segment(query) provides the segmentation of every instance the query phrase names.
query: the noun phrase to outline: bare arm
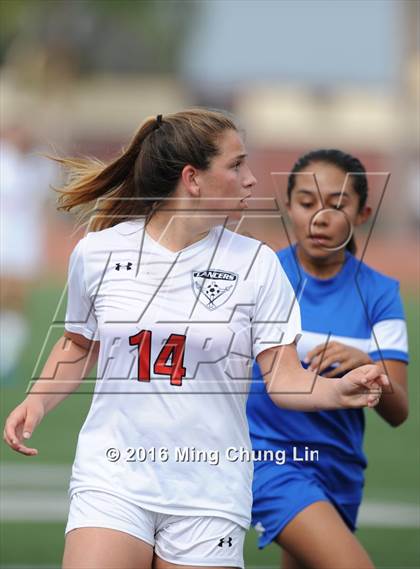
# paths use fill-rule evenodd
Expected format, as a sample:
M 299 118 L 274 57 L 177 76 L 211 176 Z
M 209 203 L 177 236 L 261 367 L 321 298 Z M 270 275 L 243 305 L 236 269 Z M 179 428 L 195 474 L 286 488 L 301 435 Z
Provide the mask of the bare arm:
M 89 373 L 97 361 L 99 350 L 99 342 L 92 342 L 78 334 L 71 333 L 66 331 L 64 336 L 55 344 L 42 371 L 40 378 L 34 384 L 30 392 L 21 404 L 11 412 L 6 421 L 4 431 L 4 440 L 12 449 L 26 455 L 37 455 L 37 449 L 26 447 L 22 442 L 22 438 L 27 439 L 31 436 L 33 431 L 47 413 L 53 409 L 69 395 L 77 389 L 82 381 Z
M 269 394 L 274 403 L 278 406 L 301 411 L 311 411 L 328 410 L 344 408 L 357 408 L 367 406 L 372 407 L 378 403 L 382 386 L 389 384 L 388 379 L 376 365 L 366 365 L 353 370 L 340 379 L 327 379 L 303 369 L 298 357 L 295 344 L 286 345 L 268 349 L 260 353 L 257 360 Z
M 366 353 L 356 348 L 335 341 L 331 341 L 317 346 L 307 354 L 307 360 L 310 365 L 310 370 L 321 374 L 325 377 L 337 377 L 346 372 L 362 365 L 374 363 Z M 390 379 L 390 386 L 385 390 L 376 410 L 390 425 L 397 426 L 404 422 L 408 416 L 407 366 L 404 362 L 395 360 L 387 360 L 376 363 Z M 330 371 L 326 371 L 331 365 L 339 363 Z
M 407 366 L 404 362 L 395 360 L 386 360 L 377 363 L 378 367 L 382 365 L 390 380 L 390 385 L 386 388 L 376 409 L 377 413 L 392 426 L 397 427 L 407 419 L 409 410 L 408 397 Z

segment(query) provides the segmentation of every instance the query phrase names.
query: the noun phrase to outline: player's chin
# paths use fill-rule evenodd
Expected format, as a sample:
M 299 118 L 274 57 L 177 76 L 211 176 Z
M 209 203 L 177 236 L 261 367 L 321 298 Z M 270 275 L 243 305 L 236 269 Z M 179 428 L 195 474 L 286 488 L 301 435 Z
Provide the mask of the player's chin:
M 236 223 L 241 220 L 244 216 L 245 214 L 245 210 L 241 208 L 237 208 L 226 211 L 227 221 L 229 223 Z
M 331 256 L 331 251 L 326 250 L 323 246 L 318 244 L 312 243 L 305 244 L 303 248 L 307 256 L 312 258 L 316 260 L 326 259 Z

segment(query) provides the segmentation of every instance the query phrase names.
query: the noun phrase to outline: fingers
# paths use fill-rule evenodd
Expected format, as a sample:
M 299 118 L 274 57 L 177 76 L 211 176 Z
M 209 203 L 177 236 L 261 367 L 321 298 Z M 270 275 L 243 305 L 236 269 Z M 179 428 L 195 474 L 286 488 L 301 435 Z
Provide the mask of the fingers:
M 378 379 L 380 381 L 381 385 L 385 387 L 390 386 L 390 381 L 387 375 L 382 373 L 381 373 Z
M 352 369 L 353 369 L 353 366 L 351 361 L 347 362 L 343 362 L 338 366 L 333 369 L 327 373 L 325 373 L 321 374 L 325 377 L 330 378 L 339 377 L 346 373 Z
M 9 446 L 14 450 L 16 450 L 17 446 L 17 441 L 16 439 L 12 439 L 8 433 L 5 426 L 3 433 L 3 439 L 6 443 Z
M 25 421 L 23 428 L 23 438 L 25 439 L 29 439 L 38 423 L 36 416 L 28 412 Z
M 22 454 L 30 456 L 36 455 L 38 454 L 38 450 L 34 448 L 26 447 L 25 445 L 21 444 L 20 439 L 16 438 L 11 438 L 5 427 L 3 434 L 3 438 L 7 445 L 13 450 Z
M 382 376 L 387 377 L 382 372 L 381 368 L 377 365 L 373 364 L 367 364 L 356 368 L 359 370 L 363 373 L 367 380 L 375 380 Z M 389 383 L 385 383 L 386 386 Z
M 320 360 L 317 358 L 314 360 L 310 367 L 311 370 L 316 371 L 321 374 L 324 371 L 329 368 L 334 364 L 337 364 L 339 361 L 342 365 L 346 363 L 339 357 L 338 353 L 334 352 L 324 357 Z M 316 363 L 317 359 L 319 361 L 318 366 Z
M 16 412 L 12 412 L 6 421 L 4 432 L 4 439 L 8 445 L 13 447 L 18 444 L 18 436 L 16 431 L 17 427 L 23 418 Z
M 379 366 L 368 364 L 352 370 L 342 378 L 347 381 L 346 398 L 346 405 L 353 408 L 362 407 L 374 408 L 379 403 L 382 393 L 382 389 L 390 384 L 387 376 L 381 372 Z
M 327 345 L 328 344 L 324 343 L 318 345 L 310 351 L 307 354 L 307 355 L 304 360 L 305 363 L 309 363 L 311 362 L 313 358 L 317 356 L 323 352 Z
M 36 425 L 36 420 L 31 415 L 25 419 L 25 412 L 23 408 L 16 408 L 10 415 L 6 421 L 5 427 L 3 433 L 3 438 L 7 445 L 13 450 L 22 454 L 30 456 L 38 454 L 38 450 L 34 448 L 28 447 L 21 443 L 22 435 L 22 424 L 24 429 L 27 429 L 27 433 L 31 434 Z M 24 438 L 29 438 L 24 434 Z
M 365 387 L 369 390 L 366 395 L 366 401 L 365 406 L 372 408 L 376 406 L 379 402 L 381 398 L 382 394 L 382 389 L 381 384 L 376 381 L 368 380 L 368 382 L 363 382 L 365 383 Z
M 378 365 L 372 364 L 365 364 L 355 368 L 350 372 L 354 377 L 358 377 L 363 378 L 365 383 L 377 380 L 380 376 L 384 375 L 382 371 Z
M 25 446 L 19 442 L 16 442 L 18 443 L 8 445 L 13 449 L 11 450 L 13 450 L 21 454 L 23 454 L 27 456 L 34 456 L 38 454 L 38 449 Z
M 371 408 L 375 407 L 379 402 L 381 397 L 381 393 L 371 394 L 373 393 L 369 394 L 367 404 L 368 407 Z
M 342 373 L 348 370 L 372 364 L 368 354 L 356 348 L 334 341 L 317 346 L 313 351 L 309 352 L 305 361 L 310 362 L 309 369 L 314 370 L 328 377 L 336 377 L 338 373 Z M 326 374 L 322 373 L 334 364 L 341 367 L 339 372 L 336 370 L 331 370 Z
M 364 391 L 363 393 L 355 394 L 352 399 L 352 402 L 348 401 L 349 407 L 354 408 L 358 408 L 365 407 L 372 408 L 376 406 L 379 402 L 381 397 L 381 391 L 374 391 L 376 392 L 370 391 L 368 392 Z
M 3 438 L 6 443 L 13 450 L 22 454 L 30 456 L 33 456 L 38 454 L 38 450 L 35 448 L 28 447 L 24 445 L 17 439 L 15 439 L 11 440 L 8 436 L 4 430 L 3 437 Z
M 308 367 L 312 370 L 317 370 L 319 373 L 326 369 L 335 363 L 342 363 L 346 356 L 345 352 L 340 345 L 336 343 L 331 343 L 333 344 L 328 345 L 326 349 L 313 358 Z
M 387 375 L 383 373 L 380 367 L 376 365 L 366 365 L 359 368 L 365 375 L 365 384 L 370 388 L 378 389 L 382 390 L 382 387 L 390 387 L 390 381 Z

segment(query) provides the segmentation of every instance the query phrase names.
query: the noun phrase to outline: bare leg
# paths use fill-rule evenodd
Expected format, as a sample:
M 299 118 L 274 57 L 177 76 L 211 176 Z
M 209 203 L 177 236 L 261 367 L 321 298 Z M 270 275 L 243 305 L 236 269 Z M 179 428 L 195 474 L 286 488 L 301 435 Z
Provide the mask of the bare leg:
M 206 569 L 206 567 L 202 566 L 190 566 L 174 564 L 164 560 L 155 555 L 153 562 L 153 569 Z M 226 567 L 216 567 L 212 566 L 207 569 L 239 569 L 240 568 Z
M 63 569 L 151 569 L 153 554 L 153 546 L 124 532 L 105 528 L 90 527 L 88 528 L 79 528 L 69 531 L 66 537 L 62 568 Z
M 309 506 L 300 512 L 284 529 L 277 538 L 277 543 L 283 547 L 289 555 L 285 558 L 287 569 L 356 569 L 375 569 L 373 564 L 365 550 L 353 534 L 347 527 L 339 514 L 329 502 L 319 501 Z
M 281 569 L 306 569 L 303 565 L 299 564 L 287 551 L 283 549 L 282 552 L 282 558 Z

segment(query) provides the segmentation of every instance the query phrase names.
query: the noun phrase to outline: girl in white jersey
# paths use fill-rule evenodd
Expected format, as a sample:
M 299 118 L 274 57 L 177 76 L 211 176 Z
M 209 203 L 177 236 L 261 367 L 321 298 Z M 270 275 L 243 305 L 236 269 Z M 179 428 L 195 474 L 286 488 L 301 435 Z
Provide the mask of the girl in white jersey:
M 364 366 L 333 382 L 302 369 L 294 345 L 300 333 L 300 313 L 291 287 L 274 253 L 265 244 L 225 229 L 226 221 L 241 218 L 256 181 L 247 165 L 244 144 L 233 121 L 222 112 L 193 110 L 146 120 L 125 152 L 109 165 L 89 161 L 63 160 L 74 172 L 62 194 L 62 208 L 97 206 L 90 232 L 77 245 L 70 259 L 68 301 L 64 336 L 53 349 L 42 374 L 24 401 L 8 417 L 3 438 L 14 450 L 30 456 L 39 451 L 24 444 L 43 417 L 78 386 L 97 361 L 98 373 L 91 408 L 80 432 L 70 486 L 70 507 L 63 563 L 64 569 L 126 569 L 157 569 L 205 567 L 243 567 L 243 539 L 250 520 L 252 461 L 245 411 L 250 365 L 256 356 L 274 403 L 293 409 L 310 410 L 371 406 L 378 402 L 382 386 L 389 382 L 375 365 Z

